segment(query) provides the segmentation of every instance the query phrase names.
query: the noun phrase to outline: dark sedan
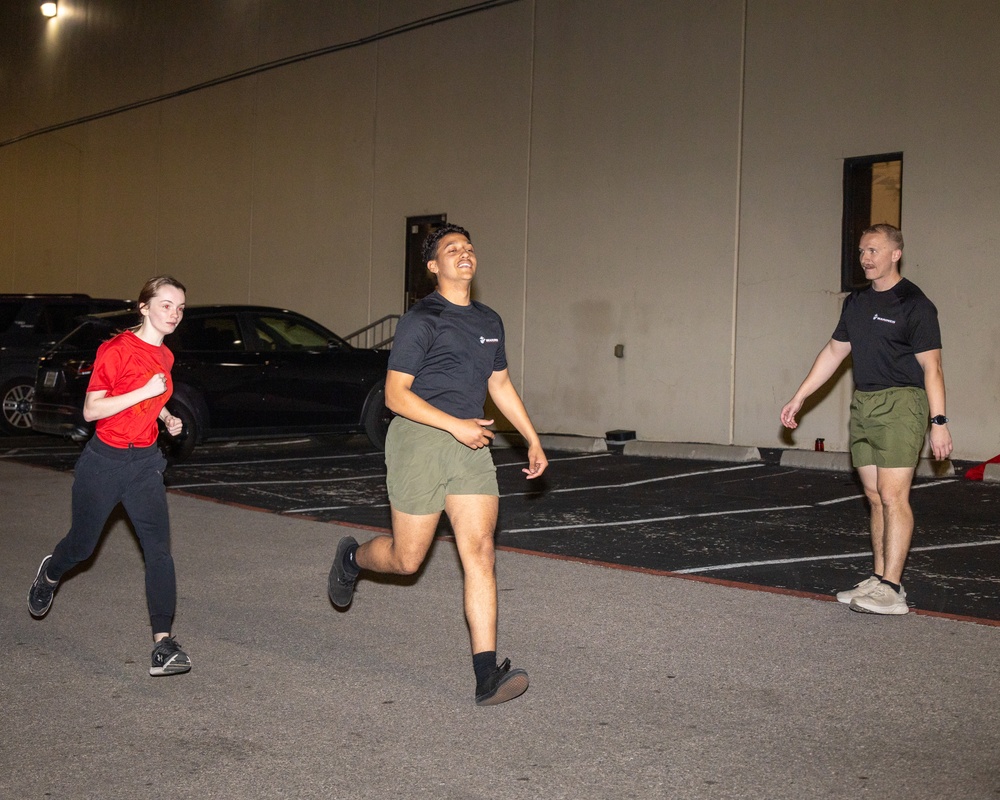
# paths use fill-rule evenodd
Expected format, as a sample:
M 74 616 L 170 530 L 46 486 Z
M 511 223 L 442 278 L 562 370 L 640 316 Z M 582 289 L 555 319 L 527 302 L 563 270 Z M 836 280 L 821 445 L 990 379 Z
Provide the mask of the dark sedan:
M 181 325 L 164 342 L 176 356 L 172 374 L 175 389 L 167 408 L 184 422 L 184 433 L 175 440 L 165 434 L 160 439 L 169 456 L 179 460 L 187 456 L 199 442 L 209 440 L 341 432 L 365 432 L 374 445 L 382 450 L 391 414 L 384 405 L 384 382 L 389 352 L 357 349 L 313 320 L 292 311 L 258 306 L 196 306 L 187 308 Z M 85 440 L 94 428 L 82 418 L 83 401 L 98 346 L 119 331 L 139 324 L 138 313 L 99 314 L 88 318 L 38 361 L 32 426 L 36 431 Z

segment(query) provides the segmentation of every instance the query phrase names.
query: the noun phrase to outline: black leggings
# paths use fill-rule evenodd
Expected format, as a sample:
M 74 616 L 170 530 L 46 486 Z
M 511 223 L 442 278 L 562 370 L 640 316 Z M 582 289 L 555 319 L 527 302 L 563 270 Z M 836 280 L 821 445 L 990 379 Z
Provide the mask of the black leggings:
M 153 633 L 170 632 L 176 604 L 176 582 L 174 564 L 170 550 L 169 520 L 163 476 L 166 461 L 156 444 L 142 448 L 117 448 L 103 443 L 95 436 L 88 443 L 76 464 L 72 495 L 72 524 L 69 532 L 54 549 L 46 573 L 51 580 L 58 580 L 71 568 L 89 558 L 95 549 L 108 518 L 119 502 L 123 505 L 134 527 L 144 554 L 147 603 Z

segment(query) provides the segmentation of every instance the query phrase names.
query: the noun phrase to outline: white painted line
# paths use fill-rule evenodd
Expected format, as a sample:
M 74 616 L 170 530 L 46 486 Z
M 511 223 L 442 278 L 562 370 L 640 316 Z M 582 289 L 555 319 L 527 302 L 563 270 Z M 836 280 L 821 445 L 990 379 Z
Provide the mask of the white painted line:
M 52 448 L 38 451 L 32 451 L 12 450 L 0 455 L 0 459 L 31 457 L 38 457 L 50 455 L 55 455 L 74 454 L 78 455 L 83 451 L 79 448 Z
M 675 570 L 670 571 L 680 574 L 692 574 L 750 567 L 778 565 L 819 561 L 871 557 L 871 550 L 859 553 L 848 553 L 816 556 L 725 564 L 694 568 Z M 987 540 L 989 541 L 958 543 L 917 547 L 911 547 L 910 552 L 921 552 L 995 545 L 1000 545 L 1000 540 Z
M 370 457 L 384 458 L 384 454 L 380 452 L 363 453 L 317 456 L 308 456 L 221 462 L 184 462 L 171 465 L 171 470 L 189 468 L 243 466 L 278 463 L 355 459 Z M 550 462 L 566 461 L 584 458 L 607 457 L 610 453 L 602 453 L 590 455 L 551 459 Z M 497 465 L 498 469 L 502 467 L 523 466 L 523 462 L 513 462 L 515 463 Z
M 613 454 L 606 452 L 601 453 L 594 453 L 575 456 L 555 457 L 548 460 L 550 464 L 552 463 L 587 459 L 602 458 L 607 458 Z M 501 464 L 497 464 L 497 469 L 511 467 L 524 467 L 526 463 L 524 460 Z
M 750 465 L 679 474 L 626 483 L 607 485 L 545 490 L 545 494 L 564 492 L 582 491 L 592 489 L 618 488 L 624 486 L 633 486 L 657 481 L 670 480 L 681 478 L 757 467 L 763 465 L 753 464 Z M 356 506 L 336 506 L 332 507 L 320 507 L 305 509 L 291 509 L 281 513 L 302 513 L 352 508 Z M 500 494 L 501 498 L 531 495 L 539 492 L 523 492 Z M 561 460 L 574 460 L 578 458 L 584 458 L 605 457 L 610 454 L 598 454 L 575 457 L 569 457 Z M 532 530 L 550 530 L 558 528 L 538 528 L 536 529 L 523 529 L 504 532 L 516 532 Z M 386 503 L 366 505 L 369 508 L 378 508 L 390 506 Z M 622 525 L 637 524 L 633 521 L 624 521 L 617 523 L 600 523 L 604 524 L 617 524 Z M 723 512 L 717 513 L 754 513 L 757 509 L 747 511 Z M 592 526 L 572 525 L 563 527 L 571 528 Z M 670 517 L 664 519 L 680 519 L 685 517 Z M 792 506 L 798 508 L 807 506 Z M 226 485 L 224 484 L 210 484 L 214 485 Z
M 170 470 L 186 468 L 221 467 L 238 466 L 305 461 L 313 461 L 362 458 L 366 456 L 381 456 L 381 453 L 361 453 L 340 455 L 301 457 L 291 457 L 283 458 L 204 463 L 200 462 L 184 462 L 171 465 Z
M 244 486 L 265 486 L 295 484 L 309 484 L 342 482 L 385 477 L 384 473 L 374 473 L 376 474 L 348 476 L 335 478 L 293 480 L 270 481 L 216 482 L 169 485 L 167 489 L 185 489 L 205 487 Z
M 865 499 L 865 494 L 860 494 L 858 495 L 852 495 L 825 501 L 819 501 L 814 504 L 817 506 L 827 506 L 844 502 L 861 499 Z
M 544 494 L 550 494 L 622 488 L 685 478 L 732 471 L 758 468 L 765 465 L 756 463 L 744 465 L 669 475 L 634 481 L 600 485 L 594 485 L 545 490 Z M 536 491 L 529 491 L 500 495 L 504 497 L 524 496 L 540 493 Z
M 811 505 L 793 505 L 791 506 L 773 507 L 717 512 L 710 512 L 676 515 L 664 517 L 594 523 L 578 523 L 563 525 L 515 529 L 504 529 L 500 533 L 525 533 L 560 530 L 626 526 L 687 519 L 750 514 L 811 508 Z
M 322 511 L 326 511 L 341 510 L 357 508 L 359 506 L 351 505 L 343 505 L 339 506 L 335 506 L 310 508 L 305 508 L 291 509 L 279 512 L 277 513 L 288 514 L 300 514 L 317 512 Z M 367 507 L 382 507 L 380 506 L 364 506 Z

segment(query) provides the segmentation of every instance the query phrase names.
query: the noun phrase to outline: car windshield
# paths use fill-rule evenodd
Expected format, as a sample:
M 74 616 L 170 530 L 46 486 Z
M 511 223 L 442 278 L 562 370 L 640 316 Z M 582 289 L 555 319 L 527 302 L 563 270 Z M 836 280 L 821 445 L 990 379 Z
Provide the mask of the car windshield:
M 311 324 L 304 319 L 287 315 L 276 315 L 262 314 L 254 318 L 255 332 L 264 349 L 275 350 L 310 350 L 323 349 L 328 347 L 347 348 L 348 344 L 334 334 L 315 323 Z

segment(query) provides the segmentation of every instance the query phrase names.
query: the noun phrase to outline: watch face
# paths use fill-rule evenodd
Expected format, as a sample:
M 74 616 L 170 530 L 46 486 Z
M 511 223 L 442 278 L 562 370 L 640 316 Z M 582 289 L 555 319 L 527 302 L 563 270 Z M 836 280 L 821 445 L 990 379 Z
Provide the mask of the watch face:
M 943 415 L 938 415 L 931 418 L 931 423 L 940 425 L 948 423 L 948 418 Z

